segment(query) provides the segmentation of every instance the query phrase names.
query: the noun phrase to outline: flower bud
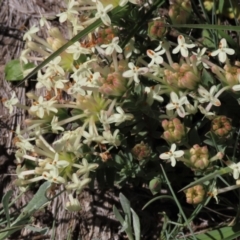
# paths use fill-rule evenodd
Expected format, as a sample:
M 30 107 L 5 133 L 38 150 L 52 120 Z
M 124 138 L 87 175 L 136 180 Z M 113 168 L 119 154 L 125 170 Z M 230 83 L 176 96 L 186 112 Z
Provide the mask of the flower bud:
M 185 191 L 186 198 L 186 202 L 190 204 L 197 204 L 201 203 L 204 199 L 206 194 L 204 187 L 201 185 L 196 185 L 196 186 L 189 188 L 186 190 Z
M 197 73 L 195 73 L 195 71 L 192 66 L 188 65 L 189 64 L 184 63 L 180 66 L 178 63 L 174 63 L 170 66 L 176 71 L 172 72 L 172 71 L 168 69 L 164 70 L 165 79 L 169 84 L 179 88 L 182 89 L 187 89 L 192 90 L 196 89 L 197 86 L 199 81 L 200 81 L 199 74 Z
M 148 35 L 152 40 L 164 37 L 166 34 L 167 30 L 165 26 L 165 21 L 159 18 L 158 19 L 154 19 L 150 22 L 148 24 Z
M 135 158 L 140 161 L 149 157 L 151 153 L 151 149 L 148 144 L 146 144 L 143 142 L 139 143 L 141 144 L 136 144 L 133 148 L 131 152 L 132 152 L 134 158 Z
M 149 183 L 149 188 L 153 195 L 157 194 L 161 189 L 161 179 L 157 178 L 152 179 Z
M 207 146 L 200 147 L 198 144 L 195 144 L 189 151 L 190 154 L 189 159 L 189 164 L 188 162 L 189 167 L 190 167 L 194 169 L 198 169 L 202 170 L 208 167 L 209 163 L 209 156 Z
M 117 72 L 112 73 L 108 74 L 106 78 L 102 77 L 99 80 L 100 87 L 99 90 L 101 93 L 112 96 L 122 96 L 126 91 L 126 87 L 127 83 L 125 78 L 123 78 L 121 74 Z
M 186 135 L 186 129 L 185 127 L 178 118 L 174 118 L 174 119 L 167 121 L 169 120 L 165 120 L 162 122 L 162 126 L 164 129 L 165 130 L 162 137 L 163 138 L 169 143 L 179 143 L 183 141 L 185 139 Z
M 231 87 L 237 84 L 239 84 L 238 77 L 239 79 L 240 72 L 240 68 L 235 66 L 231 66 L 230 64 L 226 65 L 224 67 L 225 73 L 224 71 L 225 77 L 225 83 Z
M 171 6 L 170 4 L 169 12 L 169 16 L 173 24 L 182 24 L 186 23 L 191 13 L 192 8 L 190 0 L 173 0 Z
M 211 131 L 220 139 L 227 139 L 232 131 L 232 125 L 231 122 L 233 121 L 225 116 L 218 116 L 212 120 L 212 122 Z

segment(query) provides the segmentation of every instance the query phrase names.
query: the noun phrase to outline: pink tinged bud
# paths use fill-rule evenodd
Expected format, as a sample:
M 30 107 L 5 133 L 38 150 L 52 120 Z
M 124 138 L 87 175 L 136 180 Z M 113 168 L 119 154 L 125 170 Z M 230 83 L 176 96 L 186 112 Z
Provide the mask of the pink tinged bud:
M 171 133 L 169 131 L 165 131 L 163 134 L 163 138 L 168 142 L 170 143 L 174 143 L 174 140 Z
M 167 120 L 163 120 L 162 122 L 162 126 L 164 130 L 167 130 L 168 128 L 169 121 Z
M 174 118 L 172 121 L 174 125 L 175 126 L 181 124 L 181 122 L 178 118 Z
M 186 190 L 185 189 L 186 199 L 187 203 L 192 204 L 198 204 L 204 200 L 205 196 L 205 194 L 206 194 L 204 189 L 202 185 L 197 185 L 193 187 Z
M 208 154 L 208 150 L 207 146 L 203 146 L 202 149 L 202 153 L 207 154 Z

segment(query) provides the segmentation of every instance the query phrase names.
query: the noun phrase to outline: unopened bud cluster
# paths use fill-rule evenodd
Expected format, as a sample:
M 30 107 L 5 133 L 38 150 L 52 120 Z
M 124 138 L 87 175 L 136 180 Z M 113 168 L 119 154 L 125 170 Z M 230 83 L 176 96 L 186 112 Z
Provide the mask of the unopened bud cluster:
M 123 78 L 121 73 L 115 72 L 113 73 L 109 73 L 106 78 L 102 77 L 99 80 L 100 87 L 99 90 L 102 93 L 106 95 L 117 96 L 122 96 L 126 91 L 126 87 L 127 83 L 125 78 Z
M 209 155 L 207 146 L 205 146 L 201 147 L 197 144 L 190 149 L 190 164 L 192 168 L 199 169 L 203 170 L 204 169 L 208 167 L 209 163 Z
M 186 129 L 185 127 L 178 118 L 175 118 L 171 120 L 163 120 L 162 122 L 162 126 L 164 130 L 163 136 L 162 137 L 169 143 L 179 143 L 183 141 L 185 139 L 186 135 Z
M 170 69 L 166 69 L 164 70 L 165 80 L 166 80 L 168 84 L 175 86 L 181 89 L 185 89 L 194 90 L 197 86 L 200 80 L 199 76 L 200 76 L 193 68 L 193 67 L 188 64 L 184 63 L 180 65 L 178 63 L 174 63 L 170 66 L 176 71 L 171 71 Z
M 145 142 L 141 142 L 141 143 L 135 145 L 132 150 L 133 157 L 140 161 L 149 157 L 151 153 L 151 149 L 149 145 L 144 143 Z
M 218 116 L 212 120 L 212 123 L 211 130 L 214 134 L 220 138 L 228 138 L 229 134 L 231 133 L 232 129 L 231 119 L 230 119 L 225 116 Z
M 192 8 L 190 0 L 172 0 L 172 4 L 170 5 L 169 12 L 169 16 L 172 22 L 172 23 L 177 24 L 182 24 L 186 23 L 191 13 Z
M 240 68 L 235 66 L 231 66 L 230 64 L 224 66 L 225 74 L 225 83 L 231 87 L 239 83 L 238 79 L 240 74 Z
M 165 28 L 165 24 L 166 24 L 164 20 L 160 19 L 153 19 L 153 21 L 149 22 L 148 25 L 148 36 L 153 40 L 155 39 L 164 37 L 167 31 L 166 26 Z
M 206 192 L 203 186 L 201 185 L 196 185 L 196 186 L 189 188 L 185 191 L 186 197 L 186 202 L 190 204 L 197 204 L 201 203 L 204 199 L 206 194 Z

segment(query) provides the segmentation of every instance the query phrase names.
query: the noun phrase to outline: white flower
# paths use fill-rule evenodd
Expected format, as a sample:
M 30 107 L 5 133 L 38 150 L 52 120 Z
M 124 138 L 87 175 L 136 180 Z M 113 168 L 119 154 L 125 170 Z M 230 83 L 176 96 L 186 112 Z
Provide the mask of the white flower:
M 76 42 L 65 50 L 67 51 L 65 52 L 69 53 L 73 53 L 73 58 L 74 60 L 78 60 L 81 54 L 87 54 L 91 53 L 91 50 L 83 47 L 81 46 L 80 42 L 76 41 L 78 42 Z
M 61 56 L 57 56 L 56 58 L 49 63 L 47 65 L 48 69 L 47 67 L 46 73 L 48 73 L 54 75 L 56 74 L 65 75 L 65 73 L 62 67 L 59 66 L 61 65 L 59 65 L 61 61 Z
M 108 5 L 104 8 L 103 4 L 99 1 L 97 1 L 96 4 L 97 9 L 97 13 L 95 15 L 96 18 L 101 18 L 102 21 L 105 25 L 110 26 L 111 24 L 111 20 L 109 16 L 108 17 L 107 12 L 111 11 L 113 9 L 113 5 L 111 4 Z
M 152 105 L 153 101 L 156 100 L 160 102 L 163 102 L 164 101 L 163 97 L 160 96 L 159 93 L 161 89 L 161 85 L 159 84 L 156 85 L 152 87 L 145 87 L 145 91 L 147 94 L 147 103 L 150 105 Z
M 211 87 L 209 92 L 202 86 L 200 85 L 198 88 L 198 92 L 201 97 L 196 98 L 198 99 L 200 103 L 210 102 L 213 105 L 219 107 L 221 104 L 220 100 L 217 97 L 221 94 L 214 94 L 217 92 L 217 88 L 218 87 L 214 86 Z
M 235 180 L 239 179 L 240 171 L 240 162 L 236 163 L 238 164 L 234 163 L 230 164 L 229 166 L 233 171 L 233 175 L 234 179 L 237 179 Z
M 36 88 L 38 89 L 44 87 L 46 87 L 47 91 L 51 91 L 52 87 L 53 87 L 52 82 L 50 78 L 51 74 L 50 72 L 48 73 L 42 74 L 41 71 L 42 70 L 38 71 L 37 81 Z
M 114 50 L 119 53 L 122 53 L 122 49 L 121 48 L 118 44 L 119 42 L 119 38 L 117 37 L 115 37 L 111 40 L 113 41 L 109 44 L 102 44 L 101 46 L 102 48 L 106 48 L 105 53 L 106 55 L 110 55 L 112 54 Z
M 128 65 L 128 67 L 131 69 L 126 71 L 121 75 L 126 78 L 132 78 L 133 76 L 133 79 L 137 85 L 140 81 L 138 77 L 138 75 L 142 75 L 147 73 L 148 72 L 148 68 L 144 67 L 140 68 L 135 66 L 132 62 L 129 62 Z
M 166 108 L 168 109 L 166 110 L 171 110 L 176 109 L 177 112 L 180 117 L 184 117 L 186 113 L 185 112 L 184 107 L 183 109 L 183 105 L 188 103 L 187 97 L 185 96 L 184 96 L 180 98 L 178 96 L 175 92 L 171 92 L 170 96 L 171 98 L 171 103 L 167 104 Z
M 136 0 L 120 0 L 119 2 L 119 6 L 123 7 L 124 6 L 129 2 L 133 4 L 137 4 L 139 2 Z
M 156 52 L 152 50 L 148 49 L 147 52 L 148 57 L 152 59 L 150 63 L 149 62 L 148 67 L 150 67 L 154 65 L 154 63 L 159 64 L 163 63 L 163 59 L 160 55 L 164 54 L 165 52 L 165 50 L 164 49 L 158 52 Z
M 23 39 L 24 40 L 28 39 L 26 40 L 31 41 L 32 41 L 32 35 L 33 35 L 39 31 L 39 28 L 34 25 L 24 34 Z
M 58 125 L 58 117 L 54 116 L 51 122 L 51 126 L 53 134 L 54 133 L 58 133 L 58 131 L 64 131 L 64 128 Z
M 67 20 L 72 20 L 74 17 L 74 15 L 78 15 L 78 11 L 75 8 L 75 6 L 79 5 L 78 2 L 77 2 L 74 0 L 70 0 L 68 4 L 67 10 L 66 12 L 62 12 L 62 13 L 56 15 L 59 17 L 59 22 L 62 23 L 66 21 Z
M 31 51 L 32 50 L 28 48 L 23 50 L 22 50 L 19 58 L 20 60 L 21 61 L 25 64 L 29 63 L 28 62 L 28 56 Z
M 117 109 L 115 110 L 119 113 L 116 113 L 110 116 L 109 118 L 109 122 L 111 123 L 115 122 L 116 123 L 115 126 L 117 126 L 124 122 L 128 120 L 132 120 L 134 116 L 131 114 L 125 114 L 125 113 L 121 107 L 119 106 L 115 108 Z
M 65 183 L 65 179 L 63 177 L 59 176 L 59 172 L 57 167 L 52 167 L 50 171 L 46 172 L 48 171 L 44 171 L 42 175 L 43 178 L 50 182 L 59 183 L 60 183 L 64 184 Z
M 13 106 L 17 104 L 19 101 L 17 97 L 16 99 L 16 95 L 14 91 L 10 99 L 7 100 L 3 102 L 3 105 L 7 108 L 9 109 L 9 113 L 12 114 L 13 110 Z
M 103 132 L 103 135 L 104 139 L 102 143 L 107 143 L 115 146 L 119 146 L 121 143 L 121 142 L 118 138 L 119 129 L 116 129 L 113 134 L 112 134 L 110 130 L 106 131 Z
M 195 44 L 187 44 L 185 43 L 185 39 L 183 35 L 179 35 L 177 41 L 178 41 L 178 45 L 177 47 L 173 49 L 172 53 L 175 54 L 179 52 L 180 51 L 182 56 L 184 57 L 188 57 L 189 53 L 188 48 L 192 48 L 195 47 Z
M 78 169 L 77 174 L 82 176 L 82 178 L 88 178 L 88 177 L 90 173 L 90 171 L 92 171 L 96 169 L 99 165 L 95 163 L 91 163 L 89 164 L 87 160 L 88 159 L 83 158 L 82 161 L 82 165 L 78 164 L 73 164 L 73 167 L 79 168 L 79 171 Z
M 204 59 L 206 59 L 210 58 L 208 56 L 204 55 L 207 49 L 208 48 L 203 47 L 205 48 L 200 49 L 199 47 L 196 54 L 196 52 L 191 52 L 196 56 L 197 60 L 196 64 L 197 66 L 201 63 L 202 63 L 204 67 L 208 69 L 209 67 L 206 63 L 202 62 L 202 59 L 206 58 Z
M 175 151 L 176 149 L 176 144 L 172 144 L 171 147 L 170 151 L 168 152 L 167 152 L 160 154 L 160 156 L 159 157 L 164 160 L 170 160 L 172 168 L 173 167 L 176 165 L 176 158 L 179 158 L 183 156 L 184 155 L 184 151 L 181 150 Z
M 57 153 L 55 153 L 54 158 L 52 162 L 48 162 L 44 168 L 44 170 L 52 170 L 54 168 L 62 169 L 67 167 L 69 164 L 69 162 L 65 160 L 59 160 L 59 154 Z
M 227 47 L 227 43 L 225 38 L 221 39 L 219 45 L 219 49 L 212 52 L 211 55 L 211 56 L 215 56 L 218 55 L 219 61 L 223 63 L 226 62 L 227 57 L 227 53 L 229 55 L 233 55 L 235 52 L 235 50 Z
M 135 40 L 134 38 L 131 38 L 127 45 L 125 46 L 124 51 L 124 55 L 126 59 L 130 58 L 130 56 L 132 55 L 132 51 L 133 52 L 137 54 L 141 52 L 139 50 L 135 48 L 134 44 Z
M 82 142 L 85 144 L 86 144 L 90 145 L 93 141 L 96 142 L 101 143 L 103 141 L 103 137 L 98 135 L 98 132 L 95 124 L 93 120 L 91 119 L 90 118 L 88 133 L 87 131 L 83 131 L 82 136 L 86 139 Z
M 53 98 L 47 101 L 44 101 L 43 97 L 41 95 L 38 99 L 38 101 L 33 104 L 30 108 L 29 111 L 36 114 L 39 118 L 43 118 L 45 114 L 45 112 L 49 115 L 50 112 L 54 112 L 56 113 L 58 112 L 57 108 L 53 107 L 53 106 L 57 101 Z
M 69 184 L 65 186 L 67 190 L 71 190 L 76 191 L 77 194 L 79 194 L 83 189 L 91 180 L 90 178 L 86 178 L 81 180 L 80 179 L 76 173 L 73 173 L 72 176 L 72 183 L 69 183 Z
M 210 120 L 212 120 L 215 116 L 216 114 L 213 112 L 208 111 L 200 105 L 198 107 L 200 111 L 203 115 L 206 115 L 204 116 Z

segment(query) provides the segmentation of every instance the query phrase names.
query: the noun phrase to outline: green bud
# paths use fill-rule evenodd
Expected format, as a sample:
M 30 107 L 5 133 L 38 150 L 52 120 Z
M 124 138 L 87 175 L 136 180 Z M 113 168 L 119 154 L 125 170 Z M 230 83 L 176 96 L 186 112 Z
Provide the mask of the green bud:
M 162 183 L 160 179 L 159 178 L 156 178 L 152 179 L 149 183 L 149 188 L 152 194 L 154 195 L 158 193 L 159 193 L 159 192 L 161 189 L 161 183 Z

